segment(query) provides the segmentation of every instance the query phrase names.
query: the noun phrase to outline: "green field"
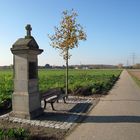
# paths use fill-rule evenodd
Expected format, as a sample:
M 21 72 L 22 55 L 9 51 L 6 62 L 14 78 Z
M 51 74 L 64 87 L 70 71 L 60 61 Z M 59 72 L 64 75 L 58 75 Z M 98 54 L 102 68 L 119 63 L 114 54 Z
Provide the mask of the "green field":
M 69 70 L 69 81 L 68 79 L 69 87 L 69 93 L 73 95 L 79 95 L 86 96 L 96 94 L 102 94 L 107 93 L 107 91 L 111 89 L 115 82 L 118 78 L 121 72 L 121 70 Z M 39 90 L 41 94 L 49 89 L 58 88 L 63 88 L 61 89 L 65 90 L 65 70 L 52 70 L 42 69 L 38 71 L 39 79 Z M 13 92 L 13 71 L 11 70 L 0 70 L 0 107 L 3 106 L 3 103 L 9 100 L 11 100 L 11 96 Z
M 111 83 L 113 79 L 117 78 L 120 74 L 121 70 L 69 70 L 69 90 L 73 92 L 80 87 L 95 87 L 95 85 L 105 86 L 108 84 L 106 83 Z M 56 88 L 58 87 L 65 88 L 65 70 L 54 70 L 40 69 L 38 75 L 39 73 L 39 91 L 42 92 L 52 88 Z M 3 93 L 5 94 L 14 92 L 13 91 L 13 74 L 12 70 L 0 70 L 0 91 L 1 95 Z
M 6 102 L 10 99 L 11 101 L 11 95 L 13 91 L 13 79 L 12 70 L 0 70 L 0 109 L 4 104 L 4 102 Z
M 121 71 L 119 70 L 69 70 L 69 90 L 71 90 L 73 92 L 80 87 L 91 87 L 97 85 L 101 85 L 105 84 L 109 82 L 110 84 L 112 76 L 115 78 L 119 76 Z M 40 70 L 39 73 L 39 83 L 40 91 L 45 91 L 47 89 L 59 87 L 65 88 L 65 70 Z

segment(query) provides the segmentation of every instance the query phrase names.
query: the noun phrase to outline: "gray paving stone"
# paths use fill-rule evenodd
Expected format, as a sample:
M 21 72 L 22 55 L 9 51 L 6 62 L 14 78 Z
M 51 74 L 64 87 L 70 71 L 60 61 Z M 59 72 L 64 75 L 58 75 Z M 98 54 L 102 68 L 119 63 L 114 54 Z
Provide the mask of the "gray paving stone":
M 50 125 L 47 123 L 45 123 L 45 127 L 49 127 Z
M 48 126 L 51 128 L 55 128 L 55 126 L 53 125 Z
M 40 126 L 44 127 L 45 126 L 45 122 L 40 122 Z

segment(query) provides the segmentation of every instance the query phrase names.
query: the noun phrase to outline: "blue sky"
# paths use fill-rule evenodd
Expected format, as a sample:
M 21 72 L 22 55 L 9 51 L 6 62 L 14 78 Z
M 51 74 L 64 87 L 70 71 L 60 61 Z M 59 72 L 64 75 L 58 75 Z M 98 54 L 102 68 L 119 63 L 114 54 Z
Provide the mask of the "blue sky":
M 54 26 L 58 26 L 62 16 L 61 11 L 74 9 L 78 14 L 77 22 L 81 24 L 84 28 L 87 34 L 87 40 L 79 43 L 79 47 L 72 50 L 71 51 L 72 56 L 68 63 L 71 64 L 115 64 L 122 63 L 126 65 L 128 59 L 128 64 L 132 64 L 132 54 L 135 54 L 135 63 L 140 63 L 140 0 L 0 0 L 0 65 L 8 65 L 13 63 L 13 58 L 10 49 L 12 45 L 17 39 L 25 36 L 25 28 L 26 24 L 31 24 L 33 29 L 32 34 L 36 40 L 41 49 L 44 49 L 44 51 L 39 57 L 39 65 L 44 65 L 47 63 L 53 65 L 64 65 L 65 63 L 63 59 L 59 54 L 59 51 L 52 48 L 49 44 L 50 40 L 48 38 L 47 34 L 54 34 Z

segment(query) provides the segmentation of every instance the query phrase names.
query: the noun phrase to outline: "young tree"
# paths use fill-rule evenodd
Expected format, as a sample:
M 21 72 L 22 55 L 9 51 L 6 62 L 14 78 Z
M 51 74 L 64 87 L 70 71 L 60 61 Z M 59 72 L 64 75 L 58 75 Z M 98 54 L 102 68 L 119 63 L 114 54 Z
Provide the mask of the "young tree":
M 63 58 L 66 62 L 66 93 L 65 93 L 67 96 L 68 92 L 68 59 L 69 61 L 71 54 L 70 56 L 69 50 L 74 48 L 77 47 L 78 47 L 79 41 L 80 40 L 86 40 L 86 34 L 83 29 L 83 27 L 79 24 L 77 23 L 76 18 L 78 16 L 76 12 L 72 9 L 71 11 L 63 11 L 62 16 L 62 20 L 59 27 L 55 27 L 55 33 L 53 35 L 49 35 L 50 41 L 51 39 L 51 43 L 50 45 L 55 48 L 59 49 L 62 52 L 60 53 L 63 57 Z

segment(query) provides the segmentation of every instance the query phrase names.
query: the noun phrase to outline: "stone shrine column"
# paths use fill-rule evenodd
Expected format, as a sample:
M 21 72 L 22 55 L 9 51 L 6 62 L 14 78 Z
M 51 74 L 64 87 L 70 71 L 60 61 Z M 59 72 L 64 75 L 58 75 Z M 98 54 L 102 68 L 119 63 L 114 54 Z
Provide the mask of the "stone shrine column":
M 13 116 L 21 118 L 30 119 L 34 118 L 40 115 L 43 111 L 41 107 L 41 103 L 39 91 L 38 80 L 38 60 L 37 55 L 41 54 L 44 51 L 41 49 L 39 49 L 39 47 L 37 43 L 33 37 L 31 35 L 31 31 L 32 29 L 30 25 L 28 24 L 25 28 L 27 32 L 27 35 L 23 38 L 18 39 L 13 45 L 11 49 L 12 54 L 13 52 L 14 68 L 14 92 L 12 96 L 12 106 L 13 110 L 11 114 Z

